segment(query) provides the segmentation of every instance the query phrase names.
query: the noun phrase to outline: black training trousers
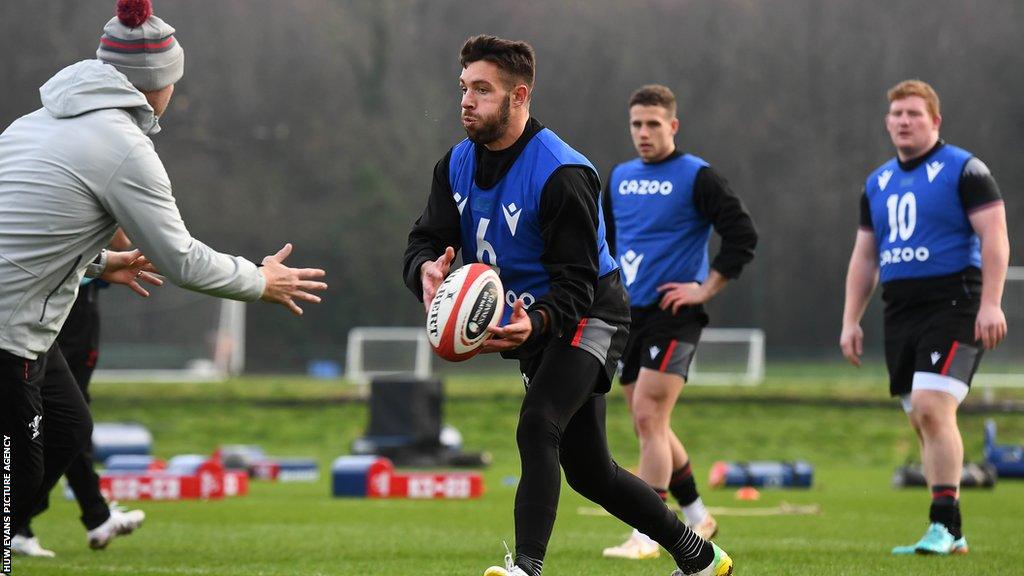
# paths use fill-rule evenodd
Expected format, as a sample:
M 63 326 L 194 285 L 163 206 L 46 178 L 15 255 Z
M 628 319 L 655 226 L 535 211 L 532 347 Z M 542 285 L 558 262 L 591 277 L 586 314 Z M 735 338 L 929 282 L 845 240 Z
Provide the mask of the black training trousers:
M 17 532 L 26 524 L 44 496 L 48 494 L 70 463 L 82 450 L 91 437 L 92 422 L 87 405 L 58 347 L 54 345 L 47 353 L 34 360 L 27 360 L 0 349 L 0 427 L 4 436 L 4 445 L 10 438 L 12 485 L 12 531 Z
M 81 287 L 72 309 L 57 338 L 57 343 L 87 404 L 91 401 L 88 389 L 97 362 L 100 331 L 98 303 L 98 284 L 94 281 Z M 90 437 L 81 453 L 68 465 L 65 475 L 82 512 L 80 519 L 87 530 L 91 530 L 99 526 L 110 517 L 108 504 L 100 491 L 99 478 L 95 470 Z M 37 516 L 46 510 L 50 504 L 48 492 L 39 503 L 32 516 Z
M 522 471 L 515 499 L 516 554 L 540 560 L 544 558 L 556 513 L 561 482 L 559 468 L 563 469 L 569 486 L 619 519 L 646 534 L 670 550 L 688 530 L 649 485 L 618 465 L 612 458 L 607 445 L 605 421 L 605 396 L 594 391 L 607 389 L 607 377 L 600 361 L 586 350 L 555 341 L 538 355 L 519 362 L 528 387 L 522 404 L 517 432 Z

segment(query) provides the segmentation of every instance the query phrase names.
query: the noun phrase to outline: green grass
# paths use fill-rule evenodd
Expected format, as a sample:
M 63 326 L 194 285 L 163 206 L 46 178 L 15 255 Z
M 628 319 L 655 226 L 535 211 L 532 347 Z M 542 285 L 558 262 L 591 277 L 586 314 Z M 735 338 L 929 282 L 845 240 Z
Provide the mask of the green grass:
M 149 516 L 143 529 L 102 552 L 88 551 L 75 504 L 55 494 L 52 509 L 33 523 L 44 544 L 59 553 L 55 560 L 17 558 L 14 574 L 131 575 L 421 575 L 480 574 L 487 565 L 501 563 L 503 538 L 513 544 L 512 504 L 519 464 L 513 437 L 522 386 L 511 367 L 507 376 L 449 377 L 444 419 L 461 430 L 467 450 L 487 450 L 494 455 L 494 466 L 484 471 L 487 493 L 482 499 L 464 502 L 342 499 L 330 498 L 327 466 L 366 428 L 366 406 L 347 384 L 292 378 L 245 378 L 221 384 L 96 384 L 92 393 L 96 421 L 136 420 L 154 432 L 156 456 L 210 452 L 222 443 L 258 443 L 273 455 L 316 457 L 321 464 L 322 480 L 314 484 L 253 483 L 248 497 L 212 502 L 141 503 Z M 677 409 L 675 426 L 694 456 L 700 481 L 714 459 L 807 459 L 816 466 L 814 489 L 803 491 L 763 490 L 760 503 L 736 502 L 731 490 L 703 490 L 704 499 L 711 506 L 758 507 L 784 502 L 821 504 L 821 515 L 758 518 L 722 516 L 719 543 L 735 558 L 738 574 L 920 575 L 1019 574 L 1024 563 L 1024 481 L 1003 480 L 992 491 L 964 491 L 963 508 L 971 555 L 956 558 L 890 557 L 889 547 L 914 541 L 924 530 L 928 499 L 925 490 L 893 490 L 888 483 L 894 467 L 917 453 L 913 434 L 878 378 L 831 369 L 789 367 L 770 370 L 768 384 L 755 388 L 690 387 Z M 600 548 L 618 543 L 630 530 L 613 518 L 578 514 L 590 504 L 563 487 L 560 511 L 545 564 L 545 575 L 594 574 L 666 575 L 674 568 L 668 557 L 638 563 L 601 559 Z M 961 419 L 969 460 L 981 459 L 981 430 L 986 417 L 998 421 L 1000 443 L 1024 443 L 1024 419 L 1018 414 L 986 412 L 976 391 Z M 608 431 L 612 451 L 624 465 L 636 465 L 637 446 L 620 391 L 609 395 Z M 1024 392 L 999 391 L 995 400 L 1021 401 Z

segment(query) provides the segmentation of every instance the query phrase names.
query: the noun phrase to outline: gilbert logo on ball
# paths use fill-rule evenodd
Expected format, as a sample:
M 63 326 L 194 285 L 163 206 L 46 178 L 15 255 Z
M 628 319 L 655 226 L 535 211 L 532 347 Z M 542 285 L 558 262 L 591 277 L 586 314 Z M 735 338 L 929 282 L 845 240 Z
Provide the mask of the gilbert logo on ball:
M 426 325 L 428 339 L 436 354 L 449 361 L 463 361 L 476 355 L 484 341 L 489 337 L 488 327 L 496 326 L 502 316 L 503 306 L 503 288 L 499 277 L 495 271 L 485 264 L 473 263 L 462 267 L 452 273 L 443 281 L 430 305 Z

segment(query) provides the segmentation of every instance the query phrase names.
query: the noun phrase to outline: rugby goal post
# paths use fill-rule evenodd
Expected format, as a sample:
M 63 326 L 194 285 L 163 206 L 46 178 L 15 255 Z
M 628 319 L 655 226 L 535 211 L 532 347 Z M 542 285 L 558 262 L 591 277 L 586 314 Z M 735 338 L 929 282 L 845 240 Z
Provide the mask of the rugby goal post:
M 143 299 L 118 288 L 100 291 L 101 330 L 99 358 L 93 380 L 100 382 L 219 382 L 244 370 L 246 303 L 211 297 L 168 285 L 151 291 L 151 297 Z
M 350 383 L 365 386 L 375 377 L 384 376 L 410 375 L 418 379 L 429 379 L 432 373 L 432 352 L 424 327 L 357 327 L 351 329 L 348 334 L 346 353 L 345 377 Z
M 346 354 L 346 378 L 351 384 L 366 385 L 376 376 L 408 375 L 420 379 L 431 378 L 433 356 L 425 330 L 421 327 L 357 327 L 349 331 Z M 765 336 L 763 330 L 744 328 L 711 328 L 703 331 L 697 353 L 689 371 L 693 384 L 726 385 L 730 384 L 755 385 L 763 383 L 765 371 Z
M 978 371 L 974 379 L 975 384 L 986 387 L 1024 387 L 1024 266 L 1009 266 L 1005 284 L 1002 304 L 1008 327 L 1006 339 L 995 349 L 985 352 Z
M 694 385 L 760 385 L 765 379 L 765 335 L 763 330 L 754 328 L 706 328 L 702 332 L 695 356 L 690 367 L 688 383 Z

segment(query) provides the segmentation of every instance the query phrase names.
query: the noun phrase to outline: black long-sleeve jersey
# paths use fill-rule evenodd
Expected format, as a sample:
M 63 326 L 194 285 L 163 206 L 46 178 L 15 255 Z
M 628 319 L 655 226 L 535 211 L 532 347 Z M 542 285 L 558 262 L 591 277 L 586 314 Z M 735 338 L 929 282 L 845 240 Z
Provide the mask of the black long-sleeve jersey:
M 514 358 L 529 355 L 537 343 L 547 339 L 542 336 L 569 337 L 582 317 L 594 317 L 616 324 L 629 323 L 628 301 L 616 270 L 599 279 L 598 242 L 598 197 L 600 190 L 599 176 L 584 166 L 567 165 L 556 170 L 542 189 L 539 217 L 544 247 L 540 260 L 550 277 L 550 289 L 530 307 L 530 316 L 534 330 L 529 342 L 505 356 Z M 404 258 L 404 276 L 406 284 L 416 297 L 422 299 L 421 266 L 426 262 L 438 258 L 449 245 L 457 251 L 461 250 L 461 219 L 449 181 L 450 150 L 435 166 L 432 184 L 426 207 L 411 229 Z M 532 137 L 545 127 L 531 117 L 523 133 L 513 146 L 499 151 L 491 151 L 480 145 L 475 146 L 476 161 L 475 184 L 482 189 L 492 188 L 506 175 Z M 547 331 L 542 335 L 539 310 L 544 310 L 548 315 Z
M 753 220 L 740 199 L 732 190 L 727 181 L 710 166 L 705 166 L 696 173 L 693 189 L 693 203 L 698 213 L 712 223 L 713 230 L 722 238 L 719 250 L 710 266 L 727 279 L 734 279 L 739 276 L 744 266 L 752 260 L 758 240 L 758 235 Z M 610 191 L 611 181 L 610 174 L 601 197 L 609 247 L 613 256 L 617 254 L 615 234 L 616 230 Z M 666 162 L 679 157 L 683 154 L 677 150 L 659 162 Z

